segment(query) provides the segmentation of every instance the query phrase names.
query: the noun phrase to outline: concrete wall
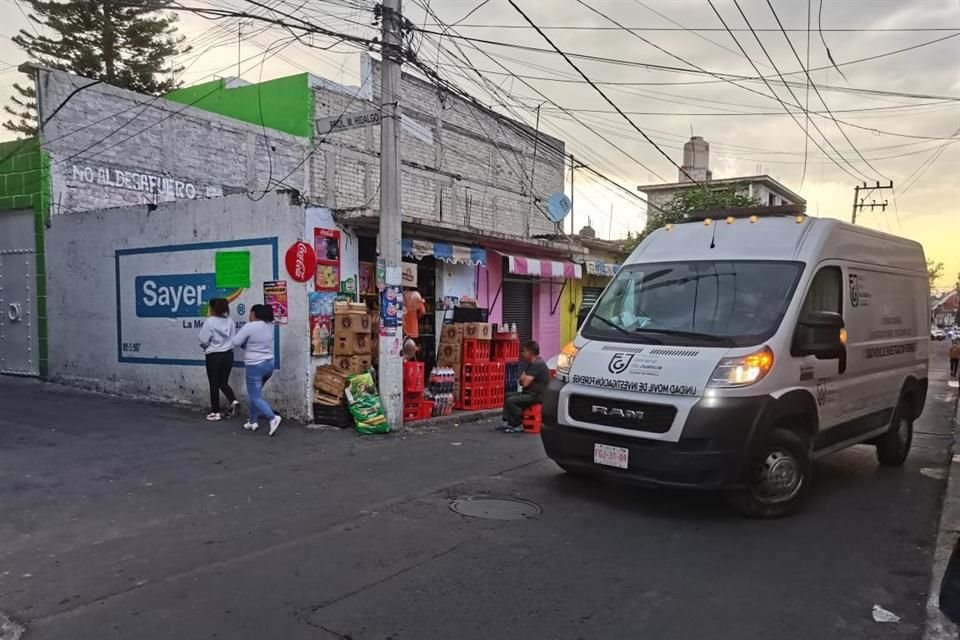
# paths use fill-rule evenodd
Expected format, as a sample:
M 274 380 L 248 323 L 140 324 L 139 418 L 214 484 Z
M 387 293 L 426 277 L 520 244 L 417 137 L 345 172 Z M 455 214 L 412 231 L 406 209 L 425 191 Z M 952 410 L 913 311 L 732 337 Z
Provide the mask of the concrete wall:
M 57 381 L 108 392 L 207 406 L 208 393 L 202 354 L 196 340 L 200 313 L 183 308 L 165 315 L 162 308 L 135 304 L 145 276 L 171 278 L 179 282 L 199 281 L 212 272 L 216 251 L 249 250 L 251 255 L 251 287 L 231 292 L 231 316 L 242 323 L 252 304 L 263 302 L 262 281 L 278 279 L 288 281 L 289 323 L 278 327 L 279 370 L 266 388 L 266 396 L 280 413 L 296 420 L 309 418 L 310 371 L 309 367 L 308 284 L 295 284 L 285 272 L 283 254 L 287 248 L 305 233 L 304 208 L 292 202 L 290 193 L 270 193 L 257 203 L 245 196 L 162 204 L 154 211 L 141 207 L 91 211 L 81 215 L 56 217 L 47 233 L 49 277 L 50 341 L 50 377 Z M 242 369 L 236 368 L 230 383 L 241 396 L 245 396 Z M 215 295 L 205 291 L 204 301 Z
M 283 180 L 283 187 L 306 191 L 309 140 L 218 115 L 190 106 L 105 85 L 59 71 L 39 71 L 38 80 L 42 118 L 48 119 L 41 136 L 43 148 L 50 154 L 52 186 L 51 203 L 54 214 L 167 201 L 197 199 L 278 188 L 277 181 Z

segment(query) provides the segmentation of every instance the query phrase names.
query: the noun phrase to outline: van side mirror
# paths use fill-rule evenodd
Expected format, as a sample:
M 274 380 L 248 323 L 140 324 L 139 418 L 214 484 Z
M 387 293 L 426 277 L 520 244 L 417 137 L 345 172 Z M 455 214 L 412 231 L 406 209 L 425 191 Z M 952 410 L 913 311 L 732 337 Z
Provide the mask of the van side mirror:
M 840 314 L 832 312 L 819 311 L 804 314 L 798 322 L 791 350 L 793 356 L 803 356 L 812 355 L 821 360 L 845 359 L 846 351 L 844 336 L 844 321 Z

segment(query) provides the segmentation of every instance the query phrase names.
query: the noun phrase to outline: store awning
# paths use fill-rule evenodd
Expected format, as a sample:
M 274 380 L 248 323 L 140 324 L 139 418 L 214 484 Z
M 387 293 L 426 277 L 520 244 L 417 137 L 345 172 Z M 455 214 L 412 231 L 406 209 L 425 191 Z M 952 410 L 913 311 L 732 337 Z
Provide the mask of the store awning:
M 436 259 L 450 264 L 487 265 L 486 253 L 485 249 L 428 240 L 422 240 L 407 238 L 403 238 L 401 248 L 403 256 L 418 259 L 428 256 L 432 256 Z
M 584 266 L 587 274 L 590 275 L 610 277 L 615 276 L 622 265 L 609 263 L 597 260 L 585 262 Z
M 504 254 L 508 259 L 508 268 L 510 273 L 517 275 L 531 276 L 545 278 L 570 279 L 580 279 L 582 275 L 581 266 L 571 262 L 538 259 Z

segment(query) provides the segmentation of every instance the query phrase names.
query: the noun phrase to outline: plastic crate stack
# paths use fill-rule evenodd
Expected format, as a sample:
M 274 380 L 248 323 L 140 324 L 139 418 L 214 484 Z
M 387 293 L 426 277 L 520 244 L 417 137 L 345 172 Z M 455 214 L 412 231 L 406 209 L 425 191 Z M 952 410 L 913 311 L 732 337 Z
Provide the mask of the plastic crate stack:
M 434 403 L 424 399 L 424 362 L 408 361 L 403 363 L 403 422 L 412 422 L 430 417 Z
M 519 378 L 523 369 L 523 364 L 519 361 L 515 362 L 505 362 L 505 393 L 512 393 L 519 390 Z
M 504 393 L 516 392 L 519 387 L 519 377 L 522 370 L 522 365 L 519 361 L 520 353 L 519 337 L 517 332 L 499 332 L 494 335 L 493 348 L 493 360 L 500 362 L 504 365 Z

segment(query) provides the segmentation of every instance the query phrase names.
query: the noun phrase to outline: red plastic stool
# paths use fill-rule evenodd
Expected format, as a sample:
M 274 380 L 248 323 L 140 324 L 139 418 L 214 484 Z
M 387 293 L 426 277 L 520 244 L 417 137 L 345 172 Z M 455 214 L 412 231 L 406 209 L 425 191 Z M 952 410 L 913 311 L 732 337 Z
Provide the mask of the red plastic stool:
M 542 418 L 542 405 L 538 403 L 530 406 L 522 411 L 522 423 L 525 433 L 539 434 L 541 430 Z

